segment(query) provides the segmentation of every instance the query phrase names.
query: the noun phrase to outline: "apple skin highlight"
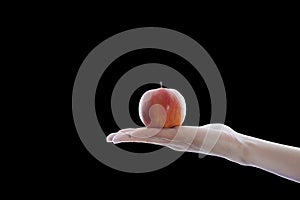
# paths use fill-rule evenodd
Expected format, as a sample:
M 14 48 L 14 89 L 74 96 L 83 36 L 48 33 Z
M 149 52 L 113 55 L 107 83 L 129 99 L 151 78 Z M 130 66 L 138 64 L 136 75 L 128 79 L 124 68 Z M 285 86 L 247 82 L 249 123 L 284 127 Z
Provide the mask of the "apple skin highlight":
M 146 127 L 157 128 L 170 128 L 182 125 L 185 118 L 186 112 L 186 105 L 184 97 L 175 89 L 161 88 L 150 90 L 143 94 L 140 100 L 139 105 L 139 114 L 140 118 Z

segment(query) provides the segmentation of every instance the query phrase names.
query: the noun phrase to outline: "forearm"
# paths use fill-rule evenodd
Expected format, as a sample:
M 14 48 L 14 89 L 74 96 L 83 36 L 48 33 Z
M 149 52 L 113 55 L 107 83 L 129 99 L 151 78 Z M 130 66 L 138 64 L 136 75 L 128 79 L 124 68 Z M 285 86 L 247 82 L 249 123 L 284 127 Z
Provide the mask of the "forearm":
M 240 143 L 241 144 L 237 145 L 241 153 L 237 153 L 241 156 L 242 164 L 259 168 L 270 172 L 289 179 L 293 180 L 300 183 L 300 148 L 293 147 L 263 140 L 256 138 L 243 135 L 240 135 L 239 138 Z

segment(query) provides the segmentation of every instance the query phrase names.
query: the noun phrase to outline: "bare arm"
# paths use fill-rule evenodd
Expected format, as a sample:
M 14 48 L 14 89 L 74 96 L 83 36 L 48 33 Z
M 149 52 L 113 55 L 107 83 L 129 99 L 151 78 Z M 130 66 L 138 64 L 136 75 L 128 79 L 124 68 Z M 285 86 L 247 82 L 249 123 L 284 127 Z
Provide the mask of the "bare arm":
M 139 128 L 137 129 L 125 129 L 121 130 L 117 133 L 110 134 L 107 138 L 107 142 L 112 142 L 116 144 L 122 142 L 139 142 L 148 143 L 165 146 L 178 151 L 182 151 L 206 154 L 221 157 L 240 164 L 243 165 L 256 167 L 280 176 L 300 183 L 300 148 L 279 144 L 248 136 L 238 133 L 226 125 L 220 124 L 210 124 L 200 127 L 186 126 L 182 126 L 170 129 Z
M 243 155 L 245 162 L 246 160 L 246 165 L 257 167 L 275 174 L 300 183 L 300 148 L 289 146 L 267 141 L 252 137 L 242 135 L 241 139 L 243 142 Z

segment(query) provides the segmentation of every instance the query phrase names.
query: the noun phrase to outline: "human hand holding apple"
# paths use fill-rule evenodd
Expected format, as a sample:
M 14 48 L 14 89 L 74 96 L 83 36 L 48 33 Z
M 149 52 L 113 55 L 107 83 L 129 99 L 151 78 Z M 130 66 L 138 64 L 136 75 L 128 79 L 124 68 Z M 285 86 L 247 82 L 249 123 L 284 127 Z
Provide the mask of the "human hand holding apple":
M 155 89 L 150 90 L 144 93 L 141 98 L 139 104 L 139 114 L 140 118 L 146 127 L 153 128 L 170 128 L 182 125 L 186 114 L 186 105 L 184 97 L 175 89 L 162 88 L 162 82 L 161 84 L 161 88 Z
M 242 165 L 251 166 L 262 169 L 293 181 L 300 183 L 299 162 L 300 148 L 271 142 L 248 136 L 239 133 L 224 124 L 210 124 L 202 126 L 181 126 L 184 120 L 186 113 L 186 106 L 184 98 L 177 90 L 162 88 L 150 90 L 143 94 L 139 104 L 139 114 L 142 121 L 148 128 L 127 128 L 111 134 L 107 136 L 106 140 L 115 144 L 126 142 L 131 142 L 146 143 L 165 146 L 177 151 L 192 152 L 221 157 L 231 161 Z

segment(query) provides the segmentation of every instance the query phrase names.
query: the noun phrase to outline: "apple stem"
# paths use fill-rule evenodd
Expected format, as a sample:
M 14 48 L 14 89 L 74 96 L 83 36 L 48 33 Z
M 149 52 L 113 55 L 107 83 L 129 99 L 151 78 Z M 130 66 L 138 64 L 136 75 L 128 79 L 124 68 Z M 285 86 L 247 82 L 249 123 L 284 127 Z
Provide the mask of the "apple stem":
M 162 82 L 160 80 L 160 85 L 162 89 Z

